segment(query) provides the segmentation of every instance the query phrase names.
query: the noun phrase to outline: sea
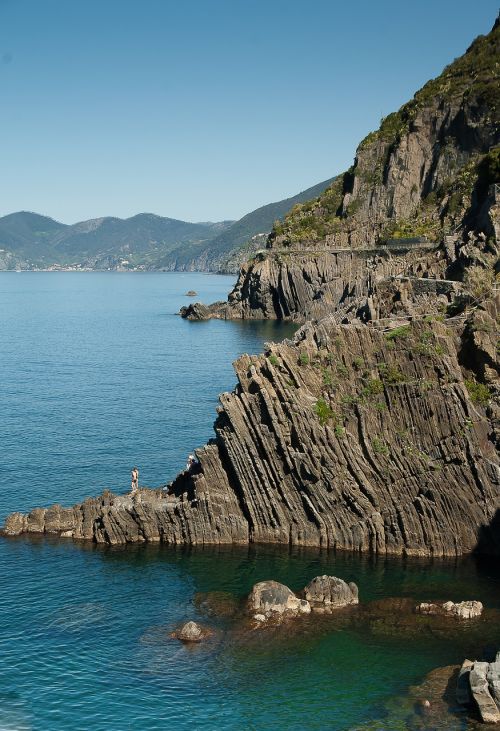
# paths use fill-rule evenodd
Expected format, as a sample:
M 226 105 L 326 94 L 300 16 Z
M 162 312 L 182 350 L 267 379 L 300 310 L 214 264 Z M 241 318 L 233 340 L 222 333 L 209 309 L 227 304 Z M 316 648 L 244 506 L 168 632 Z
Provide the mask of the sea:
M 173 729 L 276 731 L 313 730 L 350 731 L 416 728 L 406 692 L 434 668 L 462 662 L 466 654 L 489 651 L 500 638 L 500 572 L 498 563 L 471 558 L 447 561 L 394 559 L 272 546 L 185 548 L 150 546 L 105 547 L 61 539 L 25 537 L 0 539 L 0 731 L 162 731 Z M 0 522 L 9 512 L 58 503 L 68 506 L 108 489 L 120 493 L 129 490 L 131 467 L 139 467 L 141 485 L 156 486 L 168 482 L 184 467 L 188 454 L 211 438 L 219 394 L 236 386 L 232 363 L 240 354 L 261 352 L 266 342 L 293 336 L 294 326 L 272 322 L 186 322 L 175 313 L 191 300 L 185 292 L 194 289 L 205 303 L 226 298 L 234 278 L 199 273 L 1 272 L 0 281 Z M 299 620 L 285 631 L 248 633 L 231 613 L 206 614 L 207 591 L 223 607 L 243 599 L 256 581 L 275 578 L 297 591 L 318 574 L 330 574 L 358 583 L 361 603 L 393 597 L 410 597 L 416 601 L 480 599 L 490 611 L 489 620 L 463 624 L 448 632 L 399 626 L 397 620 L 358 621 L 324 617 Z M 190 648 L 169 637 L 181 622 L 192 619 L 214 628 L 211 640 Z M 454 716 L 439 729 L 466 729 L 465 719 Z

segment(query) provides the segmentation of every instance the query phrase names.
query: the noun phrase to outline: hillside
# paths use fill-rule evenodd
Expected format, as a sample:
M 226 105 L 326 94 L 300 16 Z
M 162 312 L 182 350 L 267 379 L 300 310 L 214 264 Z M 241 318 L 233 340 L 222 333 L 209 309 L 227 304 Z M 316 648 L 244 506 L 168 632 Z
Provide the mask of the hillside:
M 143 268 L 155 268 L 158 260 L 177 247 L 194 244 L 205 245 L 233 222 L 227 221 L 216 223 L 190 223 L 145 213 L 126 219 L 107 217 L 80 222 L 73 225 L 66 225 L 49 218 L 28 212 L 19 212 L 0 218 L 0 268 L 40 268 L 72 265 L 88 269 Z
M 276 221 L 284 217 L 293 205 L 320 194 L 333 182 L 331 178 L 290 198 L 263 206 L 237 221 L 191 223 L 146 213 L 139 214 L 129 218 L 105 217 L 67 225 L 34 213 L 18 212 L 0 218 L 0 269 L 35 268 L 73 265 L 80 268 L 99 269 L 133 268 L 148 269 L 219 271 L 237 273 L 241 265 L 265 245 L 267 236 Z

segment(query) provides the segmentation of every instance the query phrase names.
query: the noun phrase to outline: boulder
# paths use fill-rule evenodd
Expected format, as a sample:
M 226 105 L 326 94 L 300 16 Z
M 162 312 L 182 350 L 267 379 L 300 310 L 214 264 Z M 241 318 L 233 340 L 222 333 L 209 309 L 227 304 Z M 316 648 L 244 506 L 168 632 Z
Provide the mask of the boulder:
M 462 619 L 472 619 L 481 616 L 483 610 L 483 606 L 481 602 L 472 600 L 474 601 L 463 601 L 459 603 L 454 603 L 449 601 L 442 605 L 446 612 Z
M 333 576 L 324 575 L 316 577 L 305 587 L 304 592 L 305 599 L 315 607 L 319 605 L 325 608 L 338 608 L 359 603 L 358 594 L 358 587 L 352 582 L 348 584 L 341 579 Z
M 477 706 L 481 718 L 484 723 L 500 723 L 500 711 L 491 694 L 488 679 L 488 675 L 490 664 L 486 662 L 475 662 L 470 671 L 469 679 L 472 696 Z
M 211 630 L 200 625 L 193 621 L 188 621 L 178 629 L 171 634 L 172 637 L 183 642 L 200 642 L 213 634 Z
M 198 293 L 194 290 L 188 290 L 185 295 L 186 296 L 190 297 L 197 296 Z
M 248 599 L 248 609 L 252 614 L 263 615 L 267 618 L 272 615 L 296 615 L 304 613 L 309 613 L 311 609 L 309 602 L 298 598 L 287 586 L 275 581 L 263 581 L 254 585 Z

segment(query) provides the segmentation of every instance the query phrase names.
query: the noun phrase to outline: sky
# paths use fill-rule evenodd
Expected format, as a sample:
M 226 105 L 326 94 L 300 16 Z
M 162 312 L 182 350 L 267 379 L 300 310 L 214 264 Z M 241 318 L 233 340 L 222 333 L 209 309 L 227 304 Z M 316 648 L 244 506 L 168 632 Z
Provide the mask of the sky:
M 415 91 L 467 48 L 475 36 L 490 31 L 498 11 L 498 0 L 421 0 L 412 4 L 398 1 L 274 0 L 75 0 L 0 0 L 0 216 L 19 210 L 35 211 L 66 223 L 109 215 L 127 217 L 142 211 L 189 221 L 236 219 L 262 205 L 289 197 L 351 166 L 358 142 L 387 115 L 413 96 Z

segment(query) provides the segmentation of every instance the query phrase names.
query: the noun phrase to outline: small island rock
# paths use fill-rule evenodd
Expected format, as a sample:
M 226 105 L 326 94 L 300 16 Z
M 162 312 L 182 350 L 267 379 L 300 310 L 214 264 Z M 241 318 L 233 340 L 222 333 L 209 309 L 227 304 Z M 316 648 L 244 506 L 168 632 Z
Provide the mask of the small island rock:
M 188 290 L 185 295 L 185 296 L 192 297 L 197 296 L 198 293 L 194 290 Z
M 170 636 L 183 642 L 199 642 L 213 634 L 211 630 L 200 625 L 193 621 L 188 621 L 181 627 L 173 632 Z
M 341 579 L 333 576 L 324 575 L 316 577 L 305 587 L 304 592 L 305 599 L 314 606 L 321 605 L 325 608 L 338 608 L 359 603 L 358 592 L 358 587 L 353 583 L 347 583 Z
M 258 615 L 262 615 L 266 618 L 272 615 L 295 615 L 303 613 L 309 613 L 311 609 L 309 602 L 298 598 L 287 586 L 275 581 L 264 581 L 258 583 L 253 587 L 248 599 L 248 607 L 249 611 Z
M 472 600 L 474 601 L 464 601 L 457 603 L 449 601 L 442 604 L 430 603 L 421 603 L 414 609 L 418 614 L 448 616 L 455 616 L 461 619 L 472 619 L 481 616 L 483 610 L 483 606 L 481 602 Z

